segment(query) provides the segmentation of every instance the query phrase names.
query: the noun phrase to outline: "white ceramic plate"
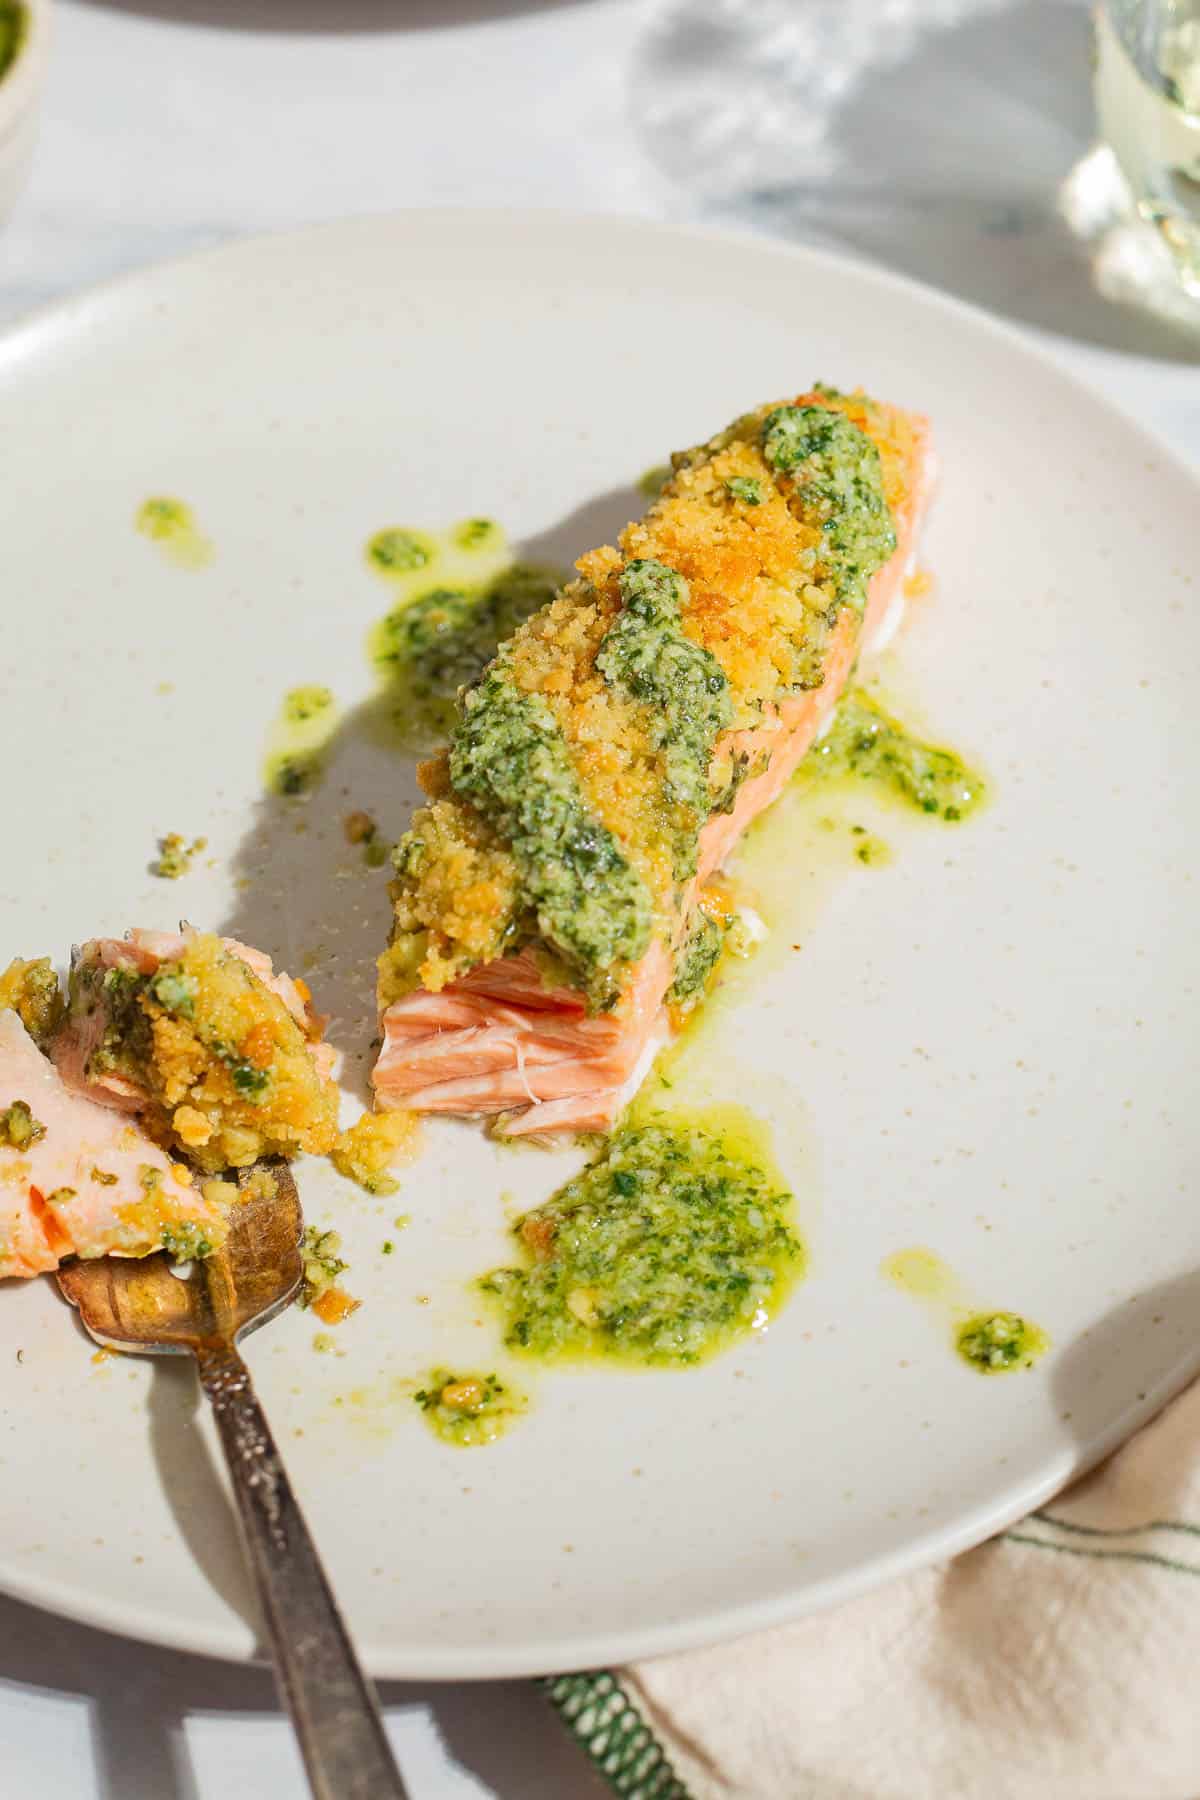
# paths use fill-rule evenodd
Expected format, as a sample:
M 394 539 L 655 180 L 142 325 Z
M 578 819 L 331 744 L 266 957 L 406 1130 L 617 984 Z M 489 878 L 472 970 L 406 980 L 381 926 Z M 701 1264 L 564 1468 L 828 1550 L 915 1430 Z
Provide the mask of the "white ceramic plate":
M 260 789 L 264 727 L 289 685 L 324 679 L 351 705 L 371 690 L 362 639 L 389 599 L 361 555 L 374 529 L 487 514 L 568 556 L 606 539 L 633 510 L 636 474 L 749 405 L 823 379 L 867 388 L 933 415 L 945 475 L 928 546 L 938 593 L 917 608 L 890 676 L 943 736 L 980 756 L 995 787 L 991 809 L 958 832 L 888 823 L 896 860 L 812 887 L 785 818 L 773 831 L 777 944 L 711 1033 L 713 1084 L 772 1119 L 812 1252 L 812 1271 L 771 1333 L 692 1373 L 530 1372 L 531 1414 L 496 1447 L 454 1452 L 428 1435 L 402 1383 L 435 1362 L 494 1365 L 497 1338 L 464 1283 L 505 1254 L 505 1209 L 546 1196 L 573 1158 L 497 1152 L 471 1126 L 442 1125 L 396 1201 L 372 1202 L 317 1165 L 301 1173 L 310 1218 L 338 1218 L 364 1308 L 339 1334 L 342 1356 L 313 1354 L 314 1319 L 296 1311 L 248 1344 L 255 1375 L 370 1666 L 389 1677 L 491 1676 L 608 1663 L 770 1625 L 978 1540 L 1050 1492 L 1156 1408 L 1200 1363 L 1200 1212 L 1194 1198 L 1200 657 L 1193 480 L 1150 442 L 1005 331 L 924 291 L 821 255 L 605 220 L 426 212 L 251 243 L 124 282 L 36 318 L 0 344 L 5 664 L 0 940 L 4 953 L 56 953 L 85 935 L 188 918 L 236 929 L 315 982 L 359 1086 L 369 1034 L 370 962 L 386 931 L 384 887 L 341 841 L 340 815 L 365 805 L 398 833 L 412 799 L 411 771 L 352 731 L 300 834 Z M 239 1657 L 256 1642 L 243 1571 L 191 1380 L 181 1364 L 95 1361 L 50 1284 L 0 1293 L 0 1583 L 16 1594 L 123 1632 Z M 939 1251 L 980 1304 L 1025 1310 L 1052 1333 L 1055 1349 L 1033 1374 L 983 1381 L 955 1360 L 942 1322 L 880 1278 L 881 1259 L 913 1243 Z M 216 546 L 208 569 L 173 568 L 131 525 L 143 497 L 182 495 Z M 158 832 L 208 833 L 214 864 L 171 886 L 144 872 Z

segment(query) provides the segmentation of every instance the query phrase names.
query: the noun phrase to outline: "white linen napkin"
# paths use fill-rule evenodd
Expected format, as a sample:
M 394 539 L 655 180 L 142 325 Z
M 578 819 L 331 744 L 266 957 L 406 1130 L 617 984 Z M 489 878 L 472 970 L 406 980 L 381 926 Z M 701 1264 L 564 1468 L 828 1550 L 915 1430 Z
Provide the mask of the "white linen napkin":
M 738 1642 L 637 1665 L 620 1673 L 566 1677 L 546 1683 L 552 1699 L 615 1791 L 630 1800 L 1048 1800 L 1193 1800 L 1200 1795 L 1200 1382 L 1185 1392 L 1111 1458 L 1044 1508 L 975 1550 L 882 1588 L 843 1608 Z

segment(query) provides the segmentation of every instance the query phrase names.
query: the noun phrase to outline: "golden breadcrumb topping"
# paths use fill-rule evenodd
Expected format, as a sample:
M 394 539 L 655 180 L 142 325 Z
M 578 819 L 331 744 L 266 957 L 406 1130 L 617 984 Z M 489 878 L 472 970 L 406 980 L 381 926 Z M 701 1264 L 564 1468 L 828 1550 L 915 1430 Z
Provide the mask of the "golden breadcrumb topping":
M 517 630 L 503 650 L 506 680 L 546 703 L 567 746 L 583 798 L 651 893 L 658 932 L 675 931 L 680 879 L 666 828 L 666 751 L 654 742 L 652 710 L 603 675 L 596 655 L 622 608 L 620 578 L 629 563 L 642 559 L 665 565 L 687 581 L 679 629 L 713 657 L 729 683 L 733 730 L 755 726 L 807 669 L 806 685 L 819 685 L 821 650 L 840 599 L 822 555 L 822 524 L 763 453 L 763 428 L 773 407 L 760 407 L 703 447 L 674 457 L 674 472 L 641 520 L 626 527 L 617 547 L 596 548 L 578 559 L 579 576 Z M 396 855 L 394 943 L 379 961 L 381 1007 L 419 985 L 433 992 L 535 933 L 523 910 L 519 862 L 471 802 L 452 791 L 445 752 L 423 768 L 422 782 L 434 803 L 418 812 Z M 882 493 L 893 511 L 903 502 L 913 433 L 908 418 L 861 395 L 818 389 L 799 396 L 793 405 L 840 411 L 869 437 L 879 452 Z M 717 744 L 709 779 L 728 774 L 729 752 Z

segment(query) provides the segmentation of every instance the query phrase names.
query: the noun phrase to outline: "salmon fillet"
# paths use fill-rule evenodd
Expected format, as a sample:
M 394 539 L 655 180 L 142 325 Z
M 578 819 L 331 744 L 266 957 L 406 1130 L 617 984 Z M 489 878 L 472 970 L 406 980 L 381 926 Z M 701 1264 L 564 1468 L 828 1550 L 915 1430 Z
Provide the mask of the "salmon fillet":
M 546 958 L 536 944 L 481 961 L 445 981 L 435 954 L 427 954 L 416 986 L 381 1007 L 382 1048 L 373 1077 L 378 1106 L 448 1114 L 505 1114 L 506 1136 L 607 1128 L 643 1079 L 657 1049 L 671 1035 L 666 1000 L 706 882 L 719 870 L 746 828 L 775 799 L 828 723 L 860 655 L 882 647 L 896 628 L 934 478 L 927 420 L 854 397 L 816 390 L 795 405 L 841 410 L 883 453 L 884 482 L 895 547 L 867 581 L 863 606 L 839 605 L 821 648 L 819 681 L 762 701 L 759 687 L 756 716 L 717 739 L 713 766 L 738 762 L 746 775 L 726 805 L 710 814 L 699 833 L 693 870 L 672 894 L 674 909 L 643 953 L 621 973 L 619 997 L 608 1010 L 597 1010 L 581 987 L 545 978 Z M 762 594 L 767 563 L 785 529 L 759 553 L 756 540 L 731 528 L 707 492 L 711 532 L 690 502 L 690 455 L 643 527 L 631 527 L 621 540 L 626 555 L 649 551 L 682 573 L 690 585 L 690 607 L 682 612 L 685 633 L 704 636 L 737 694 L 755 679 L 748 605 Z M 483 869 L 483 916 L 504 906 L 503 864 L 471 862 L 457 849 L 462 876 L 446 851 L 448 905 L 461 909 L 477 866 Z M 610 576 L 619 552 L 605 550 L 580 560 L 584 580 L 599 584 Z M 736 467 L 757 471 L 725 480 L 725 489 L 747 495 L 763 485 L 762 464 L 748 454 Z M 587 770 L 592 751 L 581 731 L 575 766 Z M 792 576 L 793 589 L 811 563 L 801 549 Z M 468 948 L 471 938 L 453 915 L 448 926 Z M 619 833 L 619 803 L 604 822 Z M 445 777 L 434 770 L 433 793 L 445 792 Z M 720 438 L 715 459 L 731 455 Z
M 200 1185 L 125 1117 L 67 1088 L 13 1010 L 0 1011 L 0 1278 L 30 1277 L 56 1269 L 65 1257 L 140 1256 L 167 1246 L 180 1254 L 202 1254 L 222 1241 L 227 1231 L 223 1201 L 207 1198 Z

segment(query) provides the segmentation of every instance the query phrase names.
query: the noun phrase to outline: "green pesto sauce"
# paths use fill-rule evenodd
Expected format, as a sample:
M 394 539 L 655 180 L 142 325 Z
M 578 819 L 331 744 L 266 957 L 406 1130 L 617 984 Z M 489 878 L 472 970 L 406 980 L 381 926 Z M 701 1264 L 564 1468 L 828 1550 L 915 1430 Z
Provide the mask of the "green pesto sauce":
M 997 1310 L 979 1310 L 960 1280 L 942 1258 L 927 1248 L 919 1246 L 892 1253 L 880 1267 L 885 1277 L 902 1292 L 926 1306 L 942 1329 L 949 1324 L 954 1348 L 965 1363 L 979 1374 L 992 1375 L 1032 1367 L 1051 1345 L 1048 1335 L 1037 1325 L 1015 1313 Z
M 433 584 L 448 586 L 477 583 L 496 574 L 513 562 L 506 533 L 496 521 L 481 516 L 463 520 L 442 531 L 393 526 L 374 533 L 365 547 L 365 559 L 372 572 L 387 581 L 394 591 L 409 598 Z
M 898 798 L 924 812 L 954 824 L 968 817 L 981 803 L 986 793 L 982 780 L 953 751 L 928 744 L 913 736 L 861 689 L 851 689 L 840 703 L 831 729 L 806 757 L 803 770 L 833 777 L 851 775 L 879 782 Z
M 302 1279 L 296 1302 L 299 1307 L 306 1309 L 337 1283 L 339 1278 L 350 1266 L 340 1255 L 341 1237 L 336 1231 L 308 1224 L 305 1229 L 301 1247 Z
M 648 500 L 655 500 L 672 477 L 673 471 L 671 463 L 651 466 L 638 477 L 635 485 L 640 493 Z
M 158 840 L 158 856 L 150 863 L 150 872 L 162 879 L 180 879 L 190 871 L 194 857 L 207 847 L 208 841 L 206 837 L 197 837 L 189 843 L 183 834 L 169 833 Z
M 677 955 L 674 981 L 666 997 L 677 1009 L 690 1010 L 703 997 L 711 977 L 725 949 L 726 932 L 718 922 L 705 912 L 698 909 L 685 940 Z
M 652 901 L 646 885 L 623 856 L 614 837 L 586 804 L 567 744 L 548 705 L 540 696 L 525 693 L 510 682 L 502 652 L 477 687 L 461 696 L 459 724 L 450 747 L 449 772 L 454 791 L 471 802 L 507 842 L 520 870 L 523 887 L 541 938 L 560 955 L 599 1008 L 612 1002 L 616 966 L 642 956 L 651 936 Z M 408 840 L 397 851 L 396 867 L 403 874 L 408 856 L 421 853 L 420 840 Z
M 956 1348 L 960 1357 L 978 1373 L 989 1375 L 1010 1372 L 1020 1368 L 1031 1368 L 1049 1346 L 1049 1340 L 1042 1328 L 1011 1312 L 978 1313 L 962 1324 L 956 1333 Z
M 436 544 L 433 538 L 426 534 L 399 527 L 389 527 L 374 533 L 366 547 L 367 562 L 377 571 L 386 575 L 405 574 L 424 569 L 436 556 Z
M 0 1111 L 0 1145 L 22 1152 L 46 1135 L 46 1127 L 35 1119 L 29 1106 L 25 1101 L 18 1099 Z
M 394 598 L 389 612 L 370 629 L 367 654 L 382 685 L 376 715 L 388 741 L 408 750 L 427 751 L 448 741 L 455 721 L 458 689 L 476 682 L 502 642 L 552 598 L 566 576 L 558 569 L 514 561 L 506 533 L 495 520 L 476 516 L 439 532 L 392 526 L 375 534 L 366 547 L 367 565 L 388 584 Z
M 266 784 L 271 791 L 282 796 L 297 797 L 307 792 L 318 783 L 324 771 L 324 753 L 337 728 L 339 713 L 333 694 L 327 687 L 311 684 L 292 689 L 285 696 L 269 734 L 265 770 Z
M 842 819 L 825 818 L 816 820 L 823 832 L 846 833 L 849 855 L 869 869 L 883 869 L 892 859 L 892 845 L 868 830 L 866 824 L 848 824 Z
M 174 1222 L 161 1228 L 161 1247 L 174 1261 L 183 1262 L 205 1259 L 213 1254 L 215 1247 L 204 1226 L 193 1220 Z
M 762 504 L 763 497 L 761 484 L 756 477 L 735 477 L 725 481 L 725 490 L 734 502 L 754 507 Z
M 560 572 L 531 564 L 513 563 L 481 585 L 433 586 L 398 604 L 373 628 L 369 648 L 376 670 L 386 679 L 386 703 L 400 743 L 415 749 L 428 749 L 449 739 L 455 719 L 455 699 L 459 689 L 477 681 L 501 644 L 529 617 L 551 601 L 560 582 Z M 484 519 L 457 527 L 454 541 L 466 551 L 493 549 L 499 528 Z
M 104 970 L 90 961 L 72 966 L 68 978 L 68 1013 L 85 1028 L 99 997 L 97 990 L 102 989 L 106 1016 L 105 1031 L 87 1059 L 86 1072 L 89 1077 L 115 1072 L 141 1084 L 155 1057 L 153 1020 L 162 1013 L 195 1023 L 197 981 L 177 962 L 163 961 L 151 976 L 121 967 Z M 261 1102 L 271 1085 L 273 1074 L 242 1057 L 236 1047 L 197 1027 L 196 1036 L 205 1048 L 228 1069 L 234 1088 L 245 1098 Z
M 527 1263 L 494 1271 L 479 1283 L 502 1313 L 509 1348 L 547 1359 L 593 1354 L 654 1366 L 691 1365 L 766 1322 L 804 1268 L 804 1250 L 788 1221 L 791 1197 L 752 1132 L 725 1109 L 710 1114 L 650 1114 L 616 1132 L 596 1159 L 543 1206 L 523 1216 L 515 1230 Z
M 627 563 L 618 580 L 623 607 L 599 647 L 595 662 L 607 682 L 644 706 L 647 738 L 664 759 L 664 803 L 672 823 L 674 873 L 678 881 L 684 882 L 695 872 L 698 836 L 716 802 L 709 786 L 709 771 L 717 738 L 732 723 L 734 710 L 727 677 L 711 653 L 685 636 L 680 619 L 689 594 L 684 578 L 659 561 L 639 559 Z
M 884 866 L 892 861 L 892 850 L 885 840 L 870 832 L 863 825 L 853 824 L 849 829 L 852 851 L 855 858 L 865 866 L 872 867 Z
M 743 909 L 731 902 L 729 910 L 714 915 L 705 908 L 697 908 L 690 923 L 688 932 L 676 955 L 674 980 L 666 995 L 673 1027 L 678 1031 L 690 1025 L 697 1008 L 710 994 L 718 971 L 729 957 L 743 960 L 751 956 L 757 947 L 758 938 Z M 661 1053 L 655 1065 L 661 1080 L 665 1077 L 665 1058 Z
M 477 1447 L 497 1440 L 526 1409 L 527 1399 L 496 1375 L 456 1374 L 444 1367 L 432 1370 L 413 1397 L 431 1431 L 444 1442 L 455 1447 Z
M 170 496 L 152 496 L 143 502 L 136 516 L 136 529 L 157 545 L 164 556 L 178 567 L 195 570 L 205 567 L 213 561 L 214 551 L 212 543 L 198 528 L 192 510 L 185 502 Z
M 6 969 L 0 970 L 0 1011 L 12 1009 L 40 1049 L 46 1050 L 62 1019 L 65 1004 L 57 975 L 49 959 L 13 959 Z
M 840 410 L 813 404 L 776 406 L 759 422 L 755 414 L 745 414 L 705 443 L 673 455 L 673 470 L 698 466 L 739 438 L 755 437 L 794 515 L 822 535 L 800 594 L 805 606 L 804 623 L 792 641 L 792 687 L 812 691 L 823 682 L 825 651 L 843 605 L 863 613 L 869 580 L 895 551 L 896 533 L 884 492 L 880 455 L 869 437 Z M 743 505 L 762 504 L 761 488 L 754 478 L 734 477 L 725 487 L 731 502 Z M 836 390 L 818 383 L 815 391 L 834 401 Z
M 0 80 L 6 75 L 14 63 L 26 38 L 29 19 L 28 10 L 21 0 L 0 0 Z
M 460 523 L 451 531 L 451 542 L 459 548 L 469 552 L 502 548 L 506 540 L 502 528 L 494 521 L 487 518 L 471 518 Z
M 793 501 L 808 519 L 823 526 L 822 573 L 832 577 L 839 605 L 850 605 L 861 614 L 865 607 L 868 581 L 896 550 L 896 535 L 883 490 L 879 452 L 863 431 L 839 411 L 811 405 L 775 407 L 764 421 L 762 447 L 765 460 L 778 474 L 788 476 L 794 485 Z

